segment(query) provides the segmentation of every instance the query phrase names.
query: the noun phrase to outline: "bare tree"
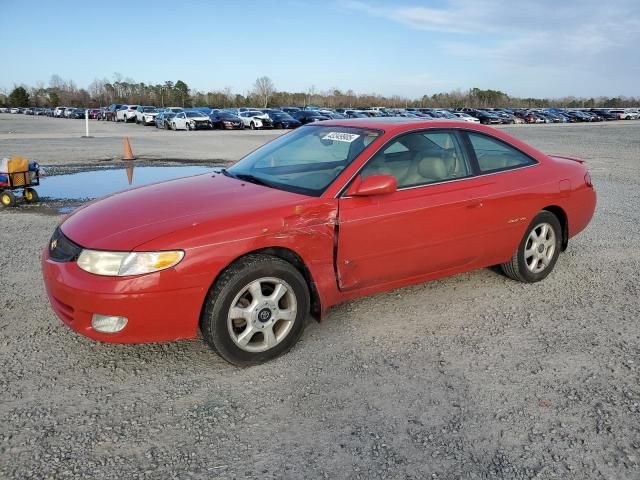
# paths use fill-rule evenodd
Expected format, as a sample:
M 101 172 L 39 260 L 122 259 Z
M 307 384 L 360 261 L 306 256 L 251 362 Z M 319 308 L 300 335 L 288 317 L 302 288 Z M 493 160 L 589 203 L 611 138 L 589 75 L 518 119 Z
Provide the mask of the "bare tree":
M 275 87 L 271 79 L 266 76 L 264 76 L 257 79 L 254 84 L 253 94 L 257 96 L 261 101 L 264 105 L 265 109 L 268 105 L 269 100 L 276 91 Z

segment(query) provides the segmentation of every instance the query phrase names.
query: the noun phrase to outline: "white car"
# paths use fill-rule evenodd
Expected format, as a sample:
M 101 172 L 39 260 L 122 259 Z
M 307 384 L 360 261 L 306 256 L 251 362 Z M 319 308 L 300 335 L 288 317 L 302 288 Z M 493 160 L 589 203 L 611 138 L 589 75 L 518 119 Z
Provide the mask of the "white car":
M 176 114 L 184 111 L 184 108 L 180 107 L 165 107 L 161 109 L 159 109 L 159 112 L 169 112 L 176 113 Z
M 139 107 L 138 105 L 122 105 L 120 109 L 116 113 L 116 122 L 126 122 L 124 123 L 132 122 L 136 120 L 136 112 Z
M 199 111 L 186 111 L 177 113 L 171 120 L 171 130 L 184 130 L 211 129 L 213 128 L 211 120 L 209 116 Z
M 244 126 L 251 129 L 268 128 L 272 128 L 272 123 L 268 115 L 262 112 L 255 110 L 250 110 L 246 111 L 241 111 L 238 115 L 243 122 Z
M 20 113 L 20 109 L 15 107 L 13 108 L 11 108 L 10 113 L 12 114 L 16 114 Z
M 141 106 L 136 109 L 136 123 L 144 125 L 155 125 L 155 118 L 159 113 L 157 108 L 152 106 Z
M 72 118 L 73 113 L 75 112 L 75 108 L 73 107 L 66 107 L 62 113 L 62 117 L 67 118 Z
M 59 106 L 54 109 L 54 111 L 53 116 L 58 118 L 63 117 L 66 107 Z
M 608 111 L 610 112 L 609 113 L 617 114 L 619 119 L 622 120 L 627 120 L 638 119 L 638 113 L 633 112 L 633 111 L 622 109 L 612 109 Z
M 466 113 L 462 112 L 454 112 L 454 115 L 458 117 L 460 119 L 467 122 L 472 123 L 480 123 L 480 120 Z

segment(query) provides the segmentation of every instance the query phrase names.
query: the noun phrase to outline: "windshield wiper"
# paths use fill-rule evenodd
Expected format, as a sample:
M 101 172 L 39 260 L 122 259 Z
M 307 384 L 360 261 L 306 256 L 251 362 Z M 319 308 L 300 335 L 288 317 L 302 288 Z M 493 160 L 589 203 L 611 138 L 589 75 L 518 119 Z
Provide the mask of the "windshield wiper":
M 270 187 L 272 187 L 272 185 L 264 180 L 251 174 L 246 174 L 240 173 L 234 175 L 235 178 L 259 185 Z

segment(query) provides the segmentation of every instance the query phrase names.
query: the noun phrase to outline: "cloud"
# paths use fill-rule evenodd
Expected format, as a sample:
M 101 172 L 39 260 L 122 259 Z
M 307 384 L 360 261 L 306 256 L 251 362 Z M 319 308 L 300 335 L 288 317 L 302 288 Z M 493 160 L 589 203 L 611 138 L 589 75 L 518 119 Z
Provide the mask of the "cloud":
M 462 56 L 476 56 L 513 63 L 530 63 L 534 61 L 551 61 L 555 63 L 582 57 L 587 60 L 617 49 L 628 49 L 630 62 L 640 64 L 640 55 L 633 53 L 640 38 L 640 3 L 636 0 L 619 0 L 615 1 L 587 0 L 574 1 L 540 0 L 530 2 L 495 0 L 447 0 L 439 7 L 400 5 L 391 6 L 352 0 L 343 4 L 344 8 L 381 18 L 418 30 L 448 33 L 441 42 L 451 54 Z

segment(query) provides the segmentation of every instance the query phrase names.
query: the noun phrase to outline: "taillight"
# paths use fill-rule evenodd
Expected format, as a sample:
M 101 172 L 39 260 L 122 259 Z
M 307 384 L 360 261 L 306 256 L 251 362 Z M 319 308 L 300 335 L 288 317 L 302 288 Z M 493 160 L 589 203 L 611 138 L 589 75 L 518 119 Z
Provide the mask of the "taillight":
M 593 188 L 592 180 L 590 174 L 587 172 L 584 177 L 585 183 L 588 187 Z

